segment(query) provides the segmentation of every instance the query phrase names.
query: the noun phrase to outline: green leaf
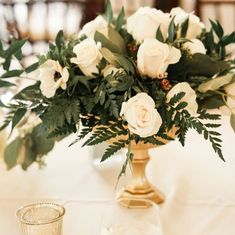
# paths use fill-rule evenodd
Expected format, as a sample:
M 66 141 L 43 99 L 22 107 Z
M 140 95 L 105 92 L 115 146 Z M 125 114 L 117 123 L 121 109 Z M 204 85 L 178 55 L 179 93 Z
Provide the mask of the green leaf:
M 7 145 L 6 149 L 5 150 L 4 156 L 4 160 L 7 166 L 8 171 L 9 170 L 15 166 L 17 165 L 17 160 L 21 149 L 23 144 L 23 140 L 20 138 L 18 138 L 14 140 L 14 141 Z
M 222 36 L 221 43 L 225 46 L 226 46 L 232 43 L 235 43 L 235 32 L 230 33 L 232 34 L 226 35 L 223 37 Z
M 39 67 L 39 62 L 37 62 L 27 67 L 25 70 L 26 73 L 29 73 L 35 70 Z
M 117 63 L 117 59 L 116 57 L 111 51 L 106 48 L 101 48 L 100 50 L 104 58 L 111 64 L 115 67 L 119 68 L 120 66 L 118 62 Z
M 5 59 L 7 57 L 11 57 L 13 55 L 19 50 L 20 50 L 27 40 L 25 39 L 21 39 L 23 40 L 15 40 L 11 45 L 6 51 L 6 53 L 5 51 L 6 55 Z
M 89 78 L 86 76 L 78 75 L 74 77 L 75 80 L 83 84 L 88 90 L 89 91 L 90 91 Z
M 231 67 L 228 61 L 219 61 L 212 58 L 207 55 L 197 53 L 192 56 L 193 57 L 188 57 L 187 55 L 183 54 L 181 57 L 180 61 L 176 64 L 170 65 L 167 70 L 168 74 L 168 79 L 170 80 L 183 81 L 188 81 L 188 77 L 191 76 L 198 76 L 211 77 L 215 75 L 216 74 L 220 74 L 226 71 L 231 69 Z
M 119 150 L 125 147 L 126 144 L 128 144 L 128 140 L 120 140 L 116 142 L 114 142 L 106 149 L 104 154 L 103 155 L 101 159 L 101 163 L 102 162 L 108 159 L 109 158 L 115 153 Z
M 133 64 L 129 59 L 129 58 L 119 54 L 115 54 L 116 59 L 120 66 L 128 73 L 134 74 L 135 72 L 135 68 Z
M 118 31 L 120 30 L 125 23 L 125 14 L 124 7 L 122 7 L 120 12 L 117 18 L 116 23 L 115 29 Z
M 124 40 L 119 33 L 119 32 L 114 29 L 110 26 L 108 28 L 108 39 L 120 50 L 121 54 L 126 54 L 126 45 Z
M 184 92 L 180 92 L 176 94 L 170 99 L 169 104 L 173 106 L 177 103 L 184 97 L 186 93 Z
M 189 17 L 187 17 L 187 19 L 182 23 L 181 28 L 181 37 L 184 38 L 185 38 L 186 35 L 188 30 L 189 22 Z
M 64 37 L 63 30 L 60 30 L 57 35 L 55 41 L 57 47 L 60 52 L 61 50 L 61 49 L 64 43 Z
M 224 105 L 225 105 L 224 99 L 223 99 L 222 95 L 218 94 L 215 94 L 215 95 L 208 97 L 204 99 L 201 106 L 206 109 L 215 109 L 220 107 Z
M 21 75 L 24 71 L 22 70 L 12 70 L 8 71 L 2 75 L 1 74 L 1 78 L 2 78 L 17 77 Z
M 11 132 L 17 124 L 21 121 L 27 111 L 27 109 L 23 108 L 19 108 L 15 113 L 12 120 L 12 123 Z
M 113 19 L 113 13 L 112 6 L 110 0 L 107 0 L 106 9 L 105 15 L 108 23 L 111 24 Z
M 164 42 L 165 41 L 163 35 L 161 31 L 160 24 L 159 26 L 156 33 L 156 39 L 161 42 Z
M 175 16 L 174 16 L 171 21 L 168 28 L 168 39 L 170 43 L 173 43 L 175 38 L 176 32 L 176 27 L 174 22 Z
M 47 137 L 49 134 L 49 132 L 45 129 L 44 128 L 42 132 L 42 124 L 40 124 L 33 129 L 32 133 L 32 137 L 34 141 L 34 148 L 38 155 L 42 156 L 45 155 L 53 149 L 55 142 L 56 141 L 52 139 L 48 139 Z
M 104 36 L 104 35 L 97 31 L 96 32 L 94 38 L 94 39 L 96 42 L 100 42 L 102 45 L 102 47 L 104 47 L 115 53 L 119 53 L 120 54 L 122 53 L 120 48 L 111 41 Z
M 210 22 L 212 26 L 212 28 L 218 37 L 220 39 L 224 34 L 223 28 L 222 27 L 218 21 L 214 22 L 213 20 L 210 20 Z
M 185 108 L 186 106 L 187 108 L 188 103 L 186 102 L 181 102 L 175 107 L 177 110 L 181 110 Z
M 37 152 L 35 150 L 33 143 L 33 141 L 30 135 L 25 138 L 22 148 L 24 148 L 24 152 L 23 150 L 22 152 L 23 155 L 21 157 L 20 162 L 17 163 L 22 165 L 21 166 L 23 170 L 27 170 L 27 169 L 32 163 L 36 161 L 37 157 Z
M 41 100 L 43 97 L 39 88 L 40 84 L 40 82 L 35 83 L 34 85 L 28 86 L 22 90 L 13 97 L 13 99 L 18 100 L 30 100 L 30 101 L 34 100 L 39 99 Z
M 0 88 L 4 87 L 8 87 L 17 86 L 15 84 L 7 81 L 1 80 L 0 81 Z
M 230 122 L 232 129 L 233 127 L 234 133 L 235 131 L 235 113 L 232 113 L 230 117 Z

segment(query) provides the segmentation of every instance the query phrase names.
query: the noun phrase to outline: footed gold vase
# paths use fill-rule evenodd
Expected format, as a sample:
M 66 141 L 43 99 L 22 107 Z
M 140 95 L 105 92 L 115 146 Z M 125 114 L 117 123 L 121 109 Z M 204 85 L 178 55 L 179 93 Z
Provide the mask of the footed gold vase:
M 150 144 L 146 144 L 141 143 L 137 144 L 133 144 L 132 147 L 133 158 L 131 164 L 132 177 L 128 185 L 119 193 L 118 197 L 121 205 L 130 208 L 146 208 L 152 205 L 147 201 L 151 201 L 158 204 L 164 202 L 164 195 L 154 186 L 147 179 L 145 171 L 147 163 L 149 162 L 150 158 L 148 151 L 151 147 L 155 147 Z

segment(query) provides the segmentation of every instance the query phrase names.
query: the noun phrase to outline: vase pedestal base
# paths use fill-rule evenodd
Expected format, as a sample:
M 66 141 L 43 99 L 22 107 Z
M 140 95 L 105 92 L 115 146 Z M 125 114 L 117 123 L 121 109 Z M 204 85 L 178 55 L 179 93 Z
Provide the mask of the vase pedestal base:
M 120 193 L 118 196 L 119 201 L 122 206 L 130 208 L 147 208 L 153 205 L 150 203 L 153 202 L 157 204 L 163 203 L 164 201 L 164 197 L 162 193 L 160 191 L 153 187 L 149 187 L 149 189 L 148 190 L 144 192 L 139 190 L 134 191 L 127 188 L 120 192 Z

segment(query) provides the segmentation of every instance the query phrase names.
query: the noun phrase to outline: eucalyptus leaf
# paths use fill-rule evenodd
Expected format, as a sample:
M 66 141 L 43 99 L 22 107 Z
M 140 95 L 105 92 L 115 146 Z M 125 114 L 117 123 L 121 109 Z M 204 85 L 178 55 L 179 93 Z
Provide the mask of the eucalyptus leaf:
M 164 42 L 164 38 L 162 33 L 161 30 L 160 26 L 159 26 L 156 33 L 156 39 L 161 42 Z
M 15 113 L 12 120 L 12 125 L 11 132 L 15 127 L 22 119 L 25 115 L 27 111 L 27 109 L 23 108 L 19 108 Z
M 34 63 L 26 68 L 25 71 L 27 73 L 29 73 L 35 70 L 39 67 L 39 62 L 35 62 L 37 63 Z
M 230 33 L 232 34 L 226 35 L 221 39 L 222 44 L 225 46 L 226 46 L 232 43 L 235 43 L 235 32 Z
M 19 156 L 19 154 L 23 145 L 23 139 L 19 138 L 17 138 L 9 144 L 7 146 L 4 153 L 4 160 L 7 166 L 8 171 L 9 170 L 15 166 L 17 165 L 17 160 Z
M 182 23 L 181 28 L 181 36 L 183 39 L 186 35 L 188 30 L 189 24 L 189 17 L 187 17 L 187 19 Z
M 124 7 L 122 7 L 120 12 L 117 18 L 115 28 L 118 32 L 120 29 L 121 29 L 125 22 L 125 14 Z
M 11 45 L 9 47 L 5 52 L 6 54 L 5 53 L 6 57 L 4 58 L 10 57 L 15 54 L 18 50 L 20 50 L 27 40 L 25 39 L 21 39 L 23 40 L 17 40 L 13 41 Z
M 224 33 L 223 29 L 218 21 L 216 22 L 215 22 L 212 20 L 210 20 L 210 22 L 212 26 L 212 28 L 218 37 L 220 39 L 224 34 Z
M 114 29 L 110 26 L 108 28 L 108 37 L 111 42 L 117 46 L 121 53 L 122 54 L 126 54 L 126 47 L 125 42 L 121 35 Z
M 24 71 L 22 70 L 12 70 L 8 71 L 2 75 L 1 74 L 1 78 L 2 78 L 17 77 L 21 75 Z
M 110 0 L 107 0 L 106 9 L 105 15 L 108 23 L 112 23 L 113 17 L 113 13 L 112 6 Z
M 32 137 L 34 141 L 34 149 L 36 150 L 37 154 L 37 155 L 41 156 L 45 155 L 53 149 L 55 142 L 55 140 L 51 138 L 49 140 L 47 137 L 49 134 L 48 130 L 45 129 L 44 128 L 42 132 L 42 124 L 40 124 L 33 129 L 32 133 Z
M 102 47 L 104 47 L 115 53 L 120 53 L 120 54 L 122 53 L 120 48 L 111 41 L 104 36 L 104 35 L 97 31 L 96 32 L 94 38 L 94 39 L 96 42 L 100 42 L 102 45 Z
M 0 88 L 7 87 L 17 86 L 15 84 L 7 81 L 1 80 L 0 81 Z
M 184 81 L 188 81 L 188 77 L 191 76 L 200 76 L 211 77 L 215 75 L 215 74 L 219 74 L 231 69 L 230 64 L 229 62 L 225 61 L 218 61 L 212 58 L 207 55 L 197 53 L 190 57 L 189 57 L 185 54 L 182 55 L 179 62 L 175 64 L 169 66 L 167 71 L 169 75 L 168 76 L 171 80 Z
M 59 51 L 61 50 L 62 46 L 64 43 L 64 37 L 63 30 L 60 30 L 57 34 L 55 41 L 57 47 Z
M 171 21 L 168 28 L 168 39 L 170 43 L 173 43 L 175 38 L 176 32 L 176 27 L 174 22 L 175 16 L 174 16 Z
M 118 67 L 116 68 L 120 67 L 119 62 L 118 64 L 116 56 L 111 52 L 111 51 L 106 48 L 101 48 L 100 50 L 104 58 L 111 64 L 115 67 Z

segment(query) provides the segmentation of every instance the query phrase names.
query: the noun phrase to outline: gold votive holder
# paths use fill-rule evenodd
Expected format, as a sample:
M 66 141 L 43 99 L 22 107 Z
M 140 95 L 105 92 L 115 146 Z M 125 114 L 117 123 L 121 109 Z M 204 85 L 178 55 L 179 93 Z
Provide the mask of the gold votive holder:
M 37 203 L 33 204 L 27 205 L 19 209 L 16 213 L 17 216 L 19 220 L 21 229 L 22 235 L 62 235 L 62 231 L 63 217 L 65 213 L 65 210 L 63 206 L 57 204 L 51 203 Z

